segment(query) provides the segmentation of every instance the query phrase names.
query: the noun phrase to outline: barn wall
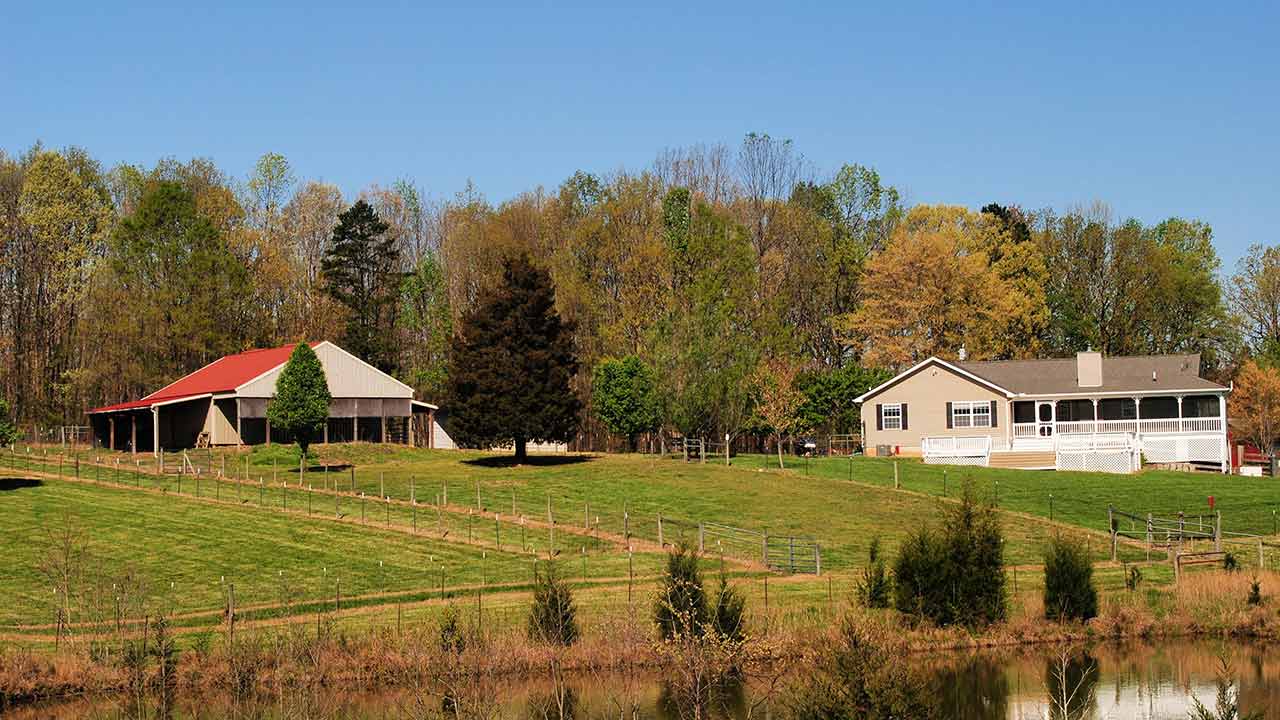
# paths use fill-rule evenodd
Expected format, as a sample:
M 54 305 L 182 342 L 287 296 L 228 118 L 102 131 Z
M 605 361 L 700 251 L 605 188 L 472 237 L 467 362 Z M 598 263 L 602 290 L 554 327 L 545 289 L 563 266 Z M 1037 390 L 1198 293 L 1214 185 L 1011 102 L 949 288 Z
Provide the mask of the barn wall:
M 412 389 L 331 343 L 325 342 L 314 348 L 324 370 L 331 395 L 335 398 L 413 398 Z M 284 367 L 280 367 L 240 387 L 238 391 L 242 397 L 268 398 L 274 395 L 276 382 Z
M 237 417 L 236 402 L 235 398 L 217 399 L 211 404 L 205 427 L 205 431 L 210 433 L 211 443 L 215 445 L 232 445 L 237 444 L 239 439 L 236 430 L 236 421 Z

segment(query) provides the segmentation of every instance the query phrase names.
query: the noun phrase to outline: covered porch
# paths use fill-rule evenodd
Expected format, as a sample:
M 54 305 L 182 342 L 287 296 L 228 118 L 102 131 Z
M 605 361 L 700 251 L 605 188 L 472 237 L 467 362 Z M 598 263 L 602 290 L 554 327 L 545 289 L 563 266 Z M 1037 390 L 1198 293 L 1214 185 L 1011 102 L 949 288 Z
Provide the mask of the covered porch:
M 1225 434 L 1225 401 L 1217 394 L 1168 395 L 1017 400 L 1012 401 L 1012 447 L 1051 447 L 1056 436 L 1128 433 L 1138 436 L 1184 434 Z

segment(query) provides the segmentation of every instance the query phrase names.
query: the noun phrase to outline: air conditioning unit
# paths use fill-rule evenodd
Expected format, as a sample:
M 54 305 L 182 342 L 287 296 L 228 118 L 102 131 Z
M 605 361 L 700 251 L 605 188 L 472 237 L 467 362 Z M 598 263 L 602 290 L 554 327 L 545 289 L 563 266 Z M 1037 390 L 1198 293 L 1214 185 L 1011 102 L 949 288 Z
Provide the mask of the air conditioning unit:
M 876 457 L 885 457 L 893 455 L 893 446 L 886 444 L 878 444 L 876 447 Z

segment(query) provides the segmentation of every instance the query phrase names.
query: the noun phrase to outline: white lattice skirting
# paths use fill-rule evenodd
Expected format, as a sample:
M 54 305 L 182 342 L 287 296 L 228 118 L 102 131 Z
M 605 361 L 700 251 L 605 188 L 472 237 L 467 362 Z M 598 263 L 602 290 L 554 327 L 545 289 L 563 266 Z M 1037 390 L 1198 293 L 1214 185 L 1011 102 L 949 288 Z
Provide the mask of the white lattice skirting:
M 1056 470 L 1100 472 L 1127 474 L 1134 472 L 1139 467 L 1139 457 L 1136 451 L 1128 449 L 1102 449 L 1068 450 L 1060 449 L 1056 454 Z
M 1159 463 L 1190 462 L 1194 461 L 1220 463 L 1224 462 L 1225 440 L 1221 435 L 1193 435 L 1191 436 L 1161 437 L 1144 436 L 1141 441 L 1141 448 L 1147 462 Z
M 989 461 L 989 455 L 975 456 L 942 456 L 928 455 L 924 457 L 924 464 L 966 465 L 969 466 L 987 466 Z

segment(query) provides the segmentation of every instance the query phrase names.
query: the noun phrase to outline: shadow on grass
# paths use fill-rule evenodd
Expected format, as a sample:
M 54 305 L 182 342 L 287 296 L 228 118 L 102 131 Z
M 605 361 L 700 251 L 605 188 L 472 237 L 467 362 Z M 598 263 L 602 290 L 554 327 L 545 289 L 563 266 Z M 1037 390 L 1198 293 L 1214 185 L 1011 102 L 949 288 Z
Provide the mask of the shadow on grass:
M 576 455 L 528 455 L 524 462 L 517 462 L 513 455 L 502 455 L 464 460 L 463 464 L 479 467 L 494 468 L 506 468 L 522 466 L 539 467 L 550 467 L 583 463 L 595 459 L 592 455 Z
M 307 464 L 306 471 L 309 474 L 338 473 L 347 472 L 354 466 L 350 463 L 313 463 Z M 295 466 L 288 472 L 298 473 L 300 469 Z
M 0 478 L 0 492 L 6 492 L 43 486 L 44 482 L 38 479 L 26 478 Z

